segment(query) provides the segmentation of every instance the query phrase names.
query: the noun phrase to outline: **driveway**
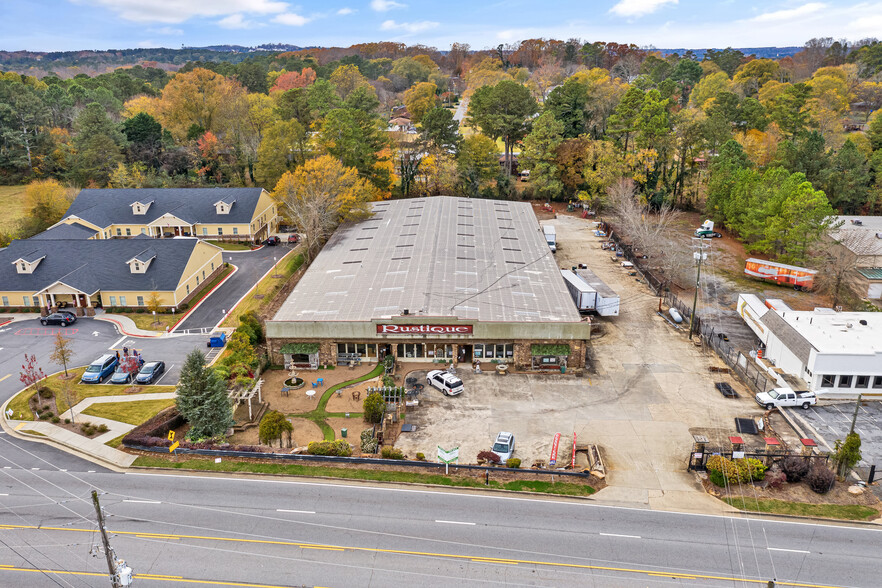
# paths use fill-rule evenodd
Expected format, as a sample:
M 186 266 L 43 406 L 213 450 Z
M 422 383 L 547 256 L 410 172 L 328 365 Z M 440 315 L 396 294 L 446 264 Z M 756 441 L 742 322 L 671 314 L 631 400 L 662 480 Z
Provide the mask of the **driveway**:
M 212 329 L 222 321 L 228 312 L 263 276 L 278 260 L 292 249 L 286 244 L 276 246 L 266 246 L 255 251 L 233 252 L 225 252 L 223 256 L 224 261 L 236 266 L 238 270 L 210 295 L 183 321 L 177 325 L 174 332 L 184 332 L 189 330 Z

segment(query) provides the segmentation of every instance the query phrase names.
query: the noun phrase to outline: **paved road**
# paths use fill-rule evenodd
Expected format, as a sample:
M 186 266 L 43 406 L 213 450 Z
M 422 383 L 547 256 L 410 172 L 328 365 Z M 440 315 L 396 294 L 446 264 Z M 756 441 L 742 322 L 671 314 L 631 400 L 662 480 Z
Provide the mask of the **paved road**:
M 453 116 L 453 119 L 462 124 L 468 110 L 468 99 L 463 99 L 459 104 Z
M 141 576 L 138 585 L 213 585 L 369 587 L 416 585 L 423 587 L 513 585 L 536 586 L 763 586 L 773 577 L 779 585 L 877 587 L 882 573 L 879 529 L 677 514 L 598 506 L 588 502 L 347 485 L 274 479 L 220 478 L 150 474 L 84 474 L 0 469 L 0 579 L 0 585 L 55 586 L 99 586 L 105 559 L 86 555 L 96 540 L 89 490 L 100 489 L 114 548 Z
M 239 268 L 223 285 L 218 288 L 176 328 L 177 332 L 193 329 L 213 328 L 248 290 L 283 256 L 291 250 L 287 244 L 276 246 L 267 246 L 255 251 L 227 253 L 223 255 L 224 261 Z

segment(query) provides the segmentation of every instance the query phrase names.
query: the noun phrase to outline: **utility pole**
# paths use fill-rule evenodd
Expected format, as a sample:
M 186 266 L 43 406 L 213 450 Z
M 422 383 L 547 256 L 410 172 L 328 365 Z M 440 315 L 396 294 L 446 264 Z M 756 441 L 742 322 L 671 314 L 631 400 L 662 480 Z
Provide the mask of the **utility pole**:
M 695 324 L 695 319 L 697 308 L 698 295 L 700 288 L 700 283 L 701 267 L 703 259 L 708 255 L 704 250 L 710 246 L 706 246 L 703 238 L 693 238 L 693 248 L 698 249 L 692 256 L 697 259 L 697 272 L 694 297 L 692 311 L 690 318 L 689 340 L 692 340 Z
M 131 568 L 127 566 L 125 561 L 120 559 L 116 559 L 108 539 L 105 527 L 104 517 L 99 502 L 97 491 L 92 490 L 92 498 L 96 511 L 98 524 L 101 536 L 110 576 L 112 588 L 123 588 L 131 586 L 133 573 Z

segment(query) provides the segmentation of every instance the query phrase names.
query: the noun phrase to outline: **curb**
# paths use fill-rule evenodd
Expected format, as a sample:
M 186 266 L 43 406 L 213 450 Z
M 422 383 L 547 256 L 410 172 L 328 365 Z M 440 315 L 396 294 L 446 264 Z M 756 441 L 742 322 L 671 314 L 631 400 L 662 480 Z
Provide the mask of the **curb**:
M 95 319 L 107 322 L 110 322 L 116 325 L 118 331 L 122 334 L 129 337 L 146 338 L 156 338 L 163 337 L 166 333 L 159 333 L 147 335 L 148 334 L 135 334 L 127 332 L 119 321 L 115 319 L 103 316 L 99 317 L 96 316 Z
M 206 301 L 214 291 L 224 284 L 228 280 L 237 272 L 239 268 L 231 263 L 229 263 L 232 270 L 224 279 L 219 282 L 201 297 L 194 306 L 189 309 L 174 325 L 172 325 L 167 334 L 172 334 L 183 321 Z

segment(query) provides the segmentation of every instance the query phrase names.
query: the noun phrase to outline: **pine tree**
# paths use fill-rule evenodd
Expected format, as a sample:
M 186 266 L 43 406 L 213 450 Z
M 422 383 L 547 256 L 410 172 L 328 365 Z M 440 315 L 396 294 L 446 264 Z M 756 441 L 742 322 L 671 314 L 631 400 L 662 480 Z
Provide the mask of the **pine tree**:
M 205 365 L 205 356 L 198 350 L 193 350 L 186 358 L 177 387 L 177 397 L 176 404 L 179 412 L 190 424 L 188 439 L 198 439 L 222 437 L 233 424 L 232 409 L 225 383 L 219 378 L 214 369 Z

